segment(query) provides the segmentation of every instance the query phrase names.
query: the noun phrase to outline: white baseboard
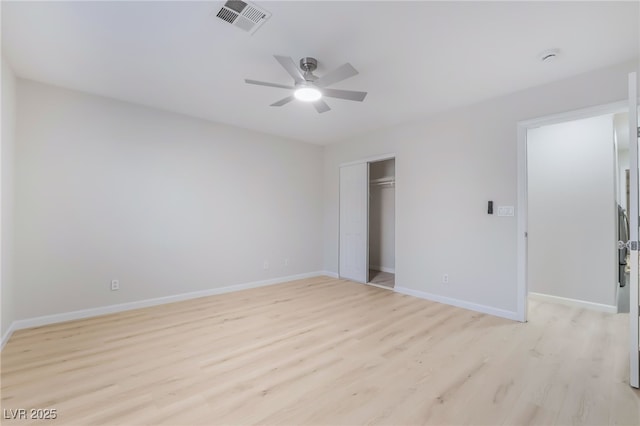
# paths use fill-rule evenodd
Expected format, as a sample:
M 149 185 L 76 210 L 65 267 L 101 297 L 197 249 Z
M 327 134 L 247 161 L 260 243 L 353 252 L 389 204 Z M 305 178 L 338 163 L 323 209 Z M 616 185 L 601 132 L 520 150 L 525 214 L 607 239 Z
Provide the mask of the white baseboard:
M 617 306 L 602 304 L 563 297 L 544 294 L 539 293 L 529 292 L 528 296 L 533 299 L 541 301 L 555 303 L 573 307 L 583 308 L 608 313 L 617 313 Z
M 0 342 L 0 351 L 3 349 L 6 343 L 16 329 L 15 326 L 15 321 L 11 323 L 11 324 L 5 333 L 2 337 L 2 339 Z
M 416 297 L 437 302 L 462 308 L 495 316 L 518 321 L 518 313 L 514 311 L 509 311 L 484 305 L 476 304 L 471 302 L 434 294 L 402 287 L 395 287 L 393 290 L 399 293 Z
M 339 278 L 339 274 L 335 272 L 326 271 L 322 271 L 321 274 L 321 275 L 325 275 L 330 277 L 333 278 L 337 279 Z
M 387 267 L 375 265 L 370 265 L 369 268 L 373 270 L 380 271 L 384 272 L 391 273 L 395 274 L 395 270 L 396 269 Z
M 159 305 L 226 293 L 272 285 L 300 279 L 322 276 L 326 275 L 332 277 L 337 274 L 321 271 L 313 272 L 294 275 L 228 286 L 186 293 L 119 304 L 81 310 L 64 313 L 49 315 L 14 321 L 10 326 L 0 342 L 0 351 L 2 349 L 11 336 L 13 332 L 17 330 L 42 326 L 57 323 L 109 314 Z

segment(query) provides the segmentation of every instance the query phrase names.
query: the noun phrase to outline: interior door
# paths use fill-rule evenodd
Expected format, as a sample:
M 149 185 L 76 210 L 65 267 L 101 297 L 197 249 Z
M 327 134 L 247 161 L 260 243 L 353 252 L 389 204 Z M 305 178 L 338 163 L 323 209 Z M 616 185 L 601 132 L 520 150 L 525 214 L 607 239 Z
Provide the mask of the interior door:
M 368 212 L 369 170 L 368 163 L 364 162 L 352 165 L 340 167 L 339 223 L 339 276 L 343 278 L 365 283 L 368 278 Z
M 630 188 L 629 223 L 629 234 L 630 242 L 629 247 L 631 251 L 630 262 L 630 277 L 629 282 L 630 290 L 630 385 L 638 389 L 640 382 L 639 319 L 639 275 L 640 271 L 638 258 L 639 252 L 639 191 L 638 168 L 639 164 L 638 149 L 638 118 L 637 73 L 629 73 L 629 143 L 630 168 L 629 181 Z

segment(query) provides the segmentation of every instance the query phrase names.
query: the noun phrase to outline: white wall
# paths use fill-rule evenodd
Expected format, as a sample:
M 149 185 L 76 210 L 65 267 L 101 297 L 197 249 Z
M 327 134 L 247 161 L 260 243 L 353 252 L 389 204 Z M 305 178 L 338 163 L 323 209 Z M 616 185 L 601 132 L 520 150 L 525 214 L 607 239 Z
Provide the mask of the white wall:
M 517 121 L 622 100 L 626 97 L 627 73 L 638 65 L 630 62 L 445 113 L 425 119 L 363 135 L 326 147 L 324 168 L 325 178 L 325 231 L 324 260 L 326 270 L 337 271 L 338 187 L 338 167 L 340 163 L 392 152 L 396 154 L 396 234 L 396 286 L 492 308 L 493 313 L 516 312 L 516 217 L 499 217 L 486 214 L 486 202 L 493 199 L 497 205 L 516 205 L 517 159 Z M 446 286 L 440 282 L 442 273 L 449 273 L 450 282 Z
M 0 260 L 0 296 L 1 300 L 0 307 L 1 312 L 0 319 L 0 336 L 4 336 L 15 317 L 14 304 L 13 248 L 14 210 L 13 171 L 15 136 L 16 82 L 14 73 L 6 61 L 2 56 L 1 96 L 2 100 L 1 133 L 2 138 L 0 151 L 1 161 L 1 190 L 0 205 L 1 217 L 0 238 L 1 242 L 0 249 L 1 253 Z
M 529 130 L 527 136 L 528 208 L 528 279 L 529 291 L 537 293 L 612 306 L 616 304 L 617 276 L 617 224 L 615 151 L 613 136 L 613 119 L 612 114 L 598 117 L 545 126 Z
M 16 169 L 16 319 L 20 319 L 184 293 L 321 270 L 322 262 L 322 147 L 222 125 L 18 79 Z M 120 279 L 120 291 L 110 292 L 110 279 Z M 271 262 L 268 270 L 262 269 L 264 260 Z
M 369 210 L 369 263 L 371 269 L 380 270 L 391 272 L 395 272 L 395 187 L 387 185 L 382 186 L 378 185 L 370 185 Z M 395 160 L 391 159 L 389 160 L 375 162 L 370 164 L 370 180 L 385 177 L 393 177 L 395 174 Z

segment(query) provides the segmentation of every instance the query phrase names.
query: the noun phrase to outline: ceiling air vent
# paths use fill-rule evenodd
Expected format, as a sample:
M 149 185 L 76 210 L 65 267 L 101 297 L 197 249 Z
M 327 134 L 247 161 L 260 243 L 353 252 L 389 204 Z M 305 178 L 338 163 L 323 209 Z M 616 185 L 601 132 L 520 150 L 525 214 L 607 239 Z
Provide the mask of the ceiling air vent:
M 272 14 L 252 3 L 238 0 L 231 0 L 225 2 L 215 16 L 239 28 L 248 33 L 253 34 Z

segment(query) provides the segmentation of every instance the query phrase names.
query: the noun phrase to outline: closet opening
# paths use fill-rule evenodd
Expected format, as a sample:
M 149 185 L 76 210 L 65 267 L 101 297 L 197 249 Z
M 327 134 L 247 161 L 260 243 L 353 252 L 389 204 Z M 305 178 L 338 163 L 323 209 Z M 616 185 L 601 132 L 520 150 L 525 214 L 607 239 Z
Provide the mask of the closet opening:
M 338 274 L 340 278 L 383 288 L 390 289 L 395 286 L 395 214 L 396 165 L 394 153 L 344 164 L 339 166 L 339 221 Z
M 369 193 L 368 226 L 368 255 L 369 261 L 367 283 L 387 288 L 393 288 L 395 284 L 395 158 L 369 163 Z

